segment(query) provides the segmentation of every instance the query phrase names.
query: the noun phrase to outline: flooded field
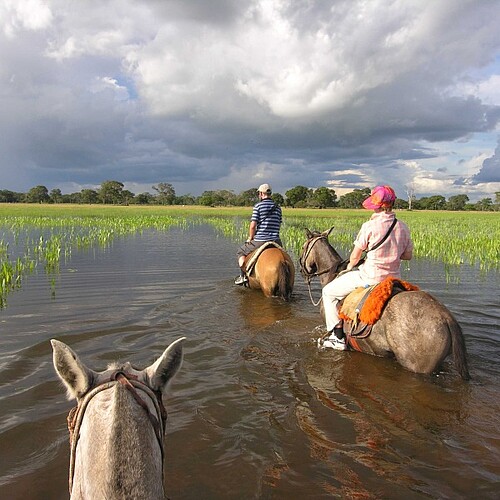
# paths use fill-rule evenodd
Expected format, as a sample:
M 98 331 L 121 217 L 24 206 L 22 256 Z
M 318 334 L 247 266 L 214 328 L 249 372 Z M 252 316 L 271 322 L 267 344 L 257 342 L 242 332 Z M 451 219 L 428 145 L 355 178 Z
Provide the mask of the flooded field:
M 109 248 L 74 251 L 53 282 L 43 271 L 26 277 L 21 288 L 9 294 L 7 307 L 0 310 L 0 499 L 67 499 L 69 449 L 65 415 L 74 404 L 68 401 L 52 367 L 50 338 L 60 339 L 74 349 L 89 366 L 99 370 L 118 358 L 143 367 L 155 359 L 172 340 L 186 335 L 184 366 L 169 391 L 165 478 L 167 496 L 172 499 L 340 498 L 385 499 L 498 498 L 500 479 L 500 446 L 499 271 L 484 273 L 465 265 L 454 270 L 454 279 L 447 280 L 442 264 L 422 260 L 412 262 L 404 277 L 436 296 L 453 312 L 465 331 L 472 382 L 461 382 L 449 361 L 438 376 L 426 377 L 411 374 L 392 361 L 351 352 L 318 352 L 311 340 L 319 335 L 321 322 L 318 310 L 313 306 L 299 274 L 291 303 L 265 298 L 259 293 L 234 286 L 236 243 L 216 235 L 212 227 L 201 225 L 184 229 L 173 227 L 166 232 L 152 230 L 116 239 Z

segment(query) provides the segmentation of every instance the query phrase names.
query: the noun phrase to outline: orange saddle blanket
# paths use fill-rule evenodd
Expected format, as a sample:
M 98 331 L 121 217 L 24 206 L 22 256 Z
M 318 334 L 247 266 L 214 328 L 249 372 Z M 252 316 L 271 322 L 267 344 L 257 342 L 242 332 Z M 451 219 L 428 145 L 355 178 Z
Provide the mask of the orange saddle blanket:
M 419 287 L 408 282 L 394 278 L 387 278 L 379 284 L 366 288 L 357 288 L 346 297 L 343 301 L 340 310 L 340 317 L 345 320 L 360 322 L 370 325 L 374 324 L 380 318 L 385 306 L 390 298 L 395 294 L 401 291 L 414 291 L 419 290 Z

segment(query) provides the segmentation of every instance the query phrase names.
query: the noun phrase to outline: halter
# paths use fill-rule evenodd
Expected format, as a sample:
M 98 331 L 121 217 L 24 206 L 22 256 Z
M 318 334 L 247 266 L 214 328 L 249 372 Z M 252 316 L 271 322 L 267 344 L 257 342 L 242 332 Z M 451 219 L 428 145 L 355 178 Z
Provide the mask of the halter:
M 160 448 L 163 464 L 164 456 L 164 449 L 163 444 L 167 412 L 162 401 L 161 392 L 156 392 L 131 374 L 125 374 L 122 370 L 117 370 L 109 376 L 109 380 L 104 382 L 85 394 L 83 398 L 79 400 L 77 406 L 71 409 L 68 415 L 67 420 L 70 437 L 70 458 L 69 481 L 69 491 L 71 495 L 73 481 L 77 446 L 80 435 L 80 429 L 86 409 L 91 399 L 98 393 L 111 388 L 120 383 L 128 390 L 137 402 L 145 411 L 154 429 L 155 433 Z M 151 413 L 145 401 L 141 398 L 136 389 L 139 389 L 147 394 L 155 406 L 156 414 Z
M 304 246 L 305 248 L 302 254 L 299 258 L 300 271 L 303 276 L 308 288 L 310 298 L 312 303 L 315 307 L 319 305 L 322 301 L 322 297 L 315 303 L 312 296 L 311 285 L 311 281 L 313 277 L 320 276 L 327 273 L 331 271 L 331 267 L 322 271 L 317 271 L 313 273 L 307 271 L 305 265 L 306 261 L 310 254 L 314 246 L 318 241 L 323 240 L 328 241 L 328 237 L 322 234 L 311 238 L 307 240 Z M 341 261 L 340 266 L 346 261 Z

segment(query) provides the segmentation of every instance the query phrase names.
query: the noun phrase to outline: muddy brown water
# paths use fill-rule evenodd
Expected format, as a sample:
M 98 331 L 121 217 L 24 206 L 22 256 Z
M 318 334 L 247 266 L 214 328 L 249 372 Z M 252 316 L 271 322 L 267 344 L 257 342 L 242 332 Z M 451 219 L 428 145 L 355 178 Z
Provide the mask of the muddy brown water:
M 69 453 L 66 416 L 73 403 L 67 401 L 53 369 L 49 339 L 54 337 L 69 344 L 91 368 L 102 370 L 113 360 L 129 360 L 141 367 L 153 361 L 173 339 L 186 335 L 184 367 L 172 384 L 167 402 L 168 413 L 165 478 L 167 496 L 172 499 L 343 498 L 371 499 L 498 498 L 500 492 L 499 379 L 499 272 L 484 275 L 468 267 L 453 270 L 458 282 L 445 283 L 442 264 L 414 261 L 404 276 L 439 298 L 452 310 L 464 329 L 468 349 L 472 382 L 461 382 L 449 361 L 437 376 L 427 377 L 410 374 L 393 361 L 355 353 L 318 352 L 311 340 L 321 334 L 319 312 L 313 306 L 299 274 L 292 302 L 285 303 L 233 285 L 236 244 L 216 236 L 210 227 L 202 226 L 183 231 L 176 227 L 165 233 L 149 232 L 115 241 L 110 249 L 74 253 L 62 267 L 54 287 L 43 273 L 26 278 L 22 288 L 8 296 L 8 306 L 0 312 L 0 499 L 67 499 Z

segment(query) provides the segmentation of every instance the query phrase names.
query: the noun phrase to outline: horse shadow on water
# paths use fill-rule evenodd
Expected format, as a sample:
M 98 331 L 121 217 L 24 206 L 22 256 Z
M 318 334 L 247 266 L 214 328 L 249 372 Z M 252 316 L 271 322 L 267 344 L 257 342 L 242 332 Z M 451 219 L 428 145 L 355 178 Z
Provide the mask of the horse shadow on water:
M 63 342 L 52 339 L 53 359 L 55 370 L 66 387 L 68 399 L 76 399 L 77 405 L 68 415 L 68 425 L 70 433 L 70 457 L 69 488 L 71 499 L 116 499 L 121 498 L 164 499 L 163 475 L 164 437 L 167 414 L 162 400 L 169 383 L 182 366 L 184 337 L 173 342 L 153 364 L 142 370 L 135 369 L 129 362 L 110 366 L 105 371 L 97 372 L 85 366 L 77 354 Z

